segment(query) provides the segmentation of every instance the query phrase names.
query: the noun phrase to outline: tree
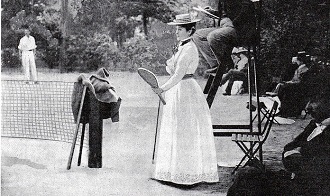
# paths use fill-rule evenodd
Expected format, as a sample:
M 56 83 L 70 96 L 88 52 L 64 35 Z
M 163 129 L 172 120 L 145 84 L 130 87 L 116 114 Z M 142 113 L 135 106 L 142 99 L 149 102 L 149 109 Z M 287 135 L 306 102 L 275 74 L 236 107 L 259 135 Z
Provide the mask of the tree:
M 61 73 L 63 70 L 63 68 L 67 61 L 66 54 L 66 45 L 67 35 L 68 17 L 68 0 L 61 0 L 61 6 L 62 16 L 61 23 L 62 39 L 59 62 L 59 67 Z

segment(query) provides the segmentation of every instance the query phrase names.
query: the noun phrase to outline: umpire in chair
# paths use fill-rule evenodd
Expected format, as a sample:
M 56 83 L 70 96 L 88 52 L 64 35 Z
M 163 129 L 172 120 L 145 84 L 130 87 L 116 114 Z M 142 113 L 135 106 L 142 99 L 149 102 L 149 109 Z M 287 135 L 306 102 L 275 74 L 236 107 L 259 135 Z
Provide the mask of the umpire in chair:
M 213 9 L 209 6 L 205 7 L 204 9 L 214 15 L 219 16 L 218 27 L 198 29 L 193 36 L 193 40 L 197 47 L 199 52 L 201 67 L 207 67 L 206 73 L 216 73 L 218 66 L 225 72 L 235 67 L 231 58 L 231 52 L 235 46 L 250 46 L 255 44 L 257 38 L 255 30 L 256 29 L 255 12 L 254 3 L 250 0 L 219 0 L 217 10 Z

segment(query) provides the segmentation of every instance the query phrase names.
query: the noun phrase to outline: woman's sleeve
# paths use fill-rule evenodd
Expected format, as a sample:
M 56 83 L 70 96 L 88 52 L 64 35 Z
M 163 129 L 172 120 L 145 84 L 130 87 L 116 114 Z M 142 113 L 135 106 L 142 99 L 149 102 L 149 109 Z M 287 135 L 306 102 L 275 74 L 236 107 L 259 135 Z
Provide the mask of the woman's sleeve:
M 171 58 L 166 61 L 166 68 L 165 66 L 167 73 L 169 73 L 171 75 L 175 74 L 174 73 L 174 54 Z
M 186 74 L 187 70 L 187 69 L 192 62 L 193 60 L 194 59 L 190 57 L 190 55 L 193 49 L 192 47 L 183 48 L 183 50 L 179 57 L 178 56 L 177 65 L 174 73 L 167 82 L 160 87 L 162 89 L 165 91 L 169 90 L 171 88 L 181 81 L 184 75 Z

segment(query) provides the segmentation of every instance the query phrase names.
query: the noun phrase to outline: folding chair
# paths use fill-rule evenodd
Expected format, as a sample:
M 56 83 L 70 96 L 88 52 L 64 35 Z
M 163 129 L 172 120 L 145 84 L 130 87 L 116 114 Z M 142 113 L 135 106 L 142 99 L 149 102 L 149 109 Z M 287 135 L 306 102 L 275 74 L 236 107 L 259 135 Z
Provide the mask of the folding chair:
M 239 163 L 234 169 L 232 173 L 233 173 L 238 169 L 246 158 L 248 158 L 248 159 L 243 167 L 247 165 L 255 166 L 256 167 L 264 171 L 263 159 L 262 152 L 262 147 L 264 143 L 268 137 L 269 134 L 273 123 L 276 111 L 278 106 L 278 102 L 274 101 L 272 108 L 269 112 L 265 113 L 265 117 L 266 121 L 263 128 L 260 132 L 253 132 L 237 133 L 233 133 L 232 136 L 232 141 L 234 141 L 240 148 L 244 153 L 245 154 Z M 259 159 L 255 156 L 259 150 Z M 247 146 L 250 145 L 249 147 Z
M 263 121 L 263 120 L 269 116 L 270 111 L 264 103 L 265 102 L 259 102 L 260 112 L 261 112 L 263 116 L 261 120 L 262 123 Z M 253 100 L 252 101 L 252 106 L 257 107 L 257 102 Z M 279 125 L 281 124 L 274 118 L 274 122 Z M 257 117 L 257 113 L 252 120 L 253 122 Z

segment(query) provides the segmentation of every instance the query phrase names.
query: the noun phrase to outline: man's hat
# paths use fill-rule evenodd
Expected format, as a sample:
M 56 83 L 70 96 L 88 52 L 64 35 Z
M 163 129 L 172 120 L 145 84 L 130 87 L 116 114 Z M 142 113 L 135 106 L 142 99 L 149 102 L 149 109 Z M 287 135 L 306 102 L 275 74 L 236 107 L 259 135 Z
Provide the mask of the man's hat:
M 297 53 L 297 57 L 303 58 L 306 57 L 307 53 L 304 51 L 300 51 Z
M 298 54 L 302 55 L 306 55 L 306 51 L 299 51 Z
M 169 25 L 181 25 L 195 23 L 201 20 L 202 19 L 195 19 L 195 17 L 194 17 L 190 14 L 179 14 L 181 15 L 176 15 L 174 20 L 173 21 L 173 22 L 166 23 Z
M 239 48 L 235 47 L 234 47 L 232 51 L 232 54 L 237 54 L 245 52 L 249 52 L 248 51 L 246 48 L 242 47 L 237 47 Z

